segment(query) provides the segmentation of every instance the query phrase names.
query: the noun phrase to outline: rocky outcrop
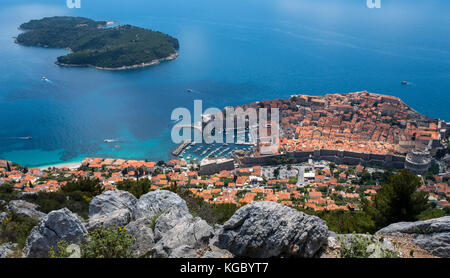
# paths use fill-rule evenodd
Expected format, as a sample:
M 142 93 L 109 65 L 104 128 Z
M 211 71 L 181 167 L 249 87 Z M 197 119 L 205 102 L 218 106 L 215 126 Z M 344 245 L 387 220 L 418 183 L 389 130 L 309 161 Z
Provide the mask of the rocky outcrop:
M 445 217 L 437 218 L 423 221 L 411 222 L 402 222 L 391 224 L 375 233 L 379 235 L 396 235 L 407 234 L 412 235 L 414 239 L 413 243 L 422 248 L 437 256 L 449 258 L 450 256 L 450 215 Z
M 202 219 L 191 215 L 185 201 L 177 195 L 169 191 L 159 190 L 144 194 L 138 201 L 130 192 L 118 191 L 106 191 L 92 200 L 89 207 L 89 230 L 101 226 L 122 226 L 132 235 L 133 241 L 132 249 L 136 257 L 173 258 L 216 258 L 247 257 L 265 258 L 270 257 L 316 257 L 320 255 L 323 246 L 326 245 L 329 232 L 325 222 L 316 217 L 307 215 L 286 206 L 272 202 L 255 202 L 241 208 L 222 226 L 212 227 Z M 80 256 L 79 244 L 86 239 L 87 230 L 81 220 L 66 208 L 48 213 L 32 231 L 27 240 L 26 257 L 48 257 L 50 249 L 54 249 L 61 240 L 72 244 L 75 258 Z
M 15 243 L 3 243 L 5 244 L 0 245 L 0 258 L 5 258 L 9 257 L 14 254 L 14 253 L 13 249 L 17 248 L 17 244 Z
M 7 206 L 7 210 L 11 211 L 13 213 L 23 217 L 28 217 L 40 220 L 41 219 L 45 216 L 45 213 L 38 211 L 38 205 L 24 201 L 25 200 L 11 200 Z
M 192 215 L 186 210 L 175 207 L 160 215 L 153 216 L 155 223 L 154 231 L 155 237 L 155 241 L 159 241 L 163 236 L 166 233 L 177 225 L 177 224 L 186 222 L 192 219 Z
M 215 244 L 220 248 L 228 250 L 236 256 L 242 257 L 266 258 L 271 257 L 312 257 L 319 256 L 322 249 L 327 243 L 327 239 L 329 232 L 325 222 L 317 217 L 308 215 L 283 205 L 272 202 L 253 202 L 239 209 L 223 226 L 217 233 L 217 241 Z
M 87 231 L 81 221 L 76 215 L 66 208 L 64 208 L 59 210 L 53 211 L 48 214 L 40 221 L 39 225 L 33 228 L 26 242 L 26 256 L 33 258 L 41 258 L 48 257 L 50 249 L 55 249 L 58 242 L 63 241 L 70 243 L 77 243 L 83 241 Z
M 177 208 L 181 210 L 188 211 L 186 203 L 183 199 L 176 194 L 170 191 L 164 190 L 157 190 L 148 193 L 141 196 L 137 203 L 134 211 L 134 215 L 135 219 L 146 217 L 152 217 L 158 214 L 168 211 L 172 208 Z
M 161 234 L 161 238 L 156 243 L 152 250 L 152 256 L 161 258 L 174 257 L 184 257 L 199 256 L 193 254 L 200 254 L 196 250 L 208 246 L 210 238 L 213 237 L 214 233 L 213 229 L 205 221 L 198 217 L 188 216 L 174 213 L 173 215 L 182 215 L 178 223 L 168 230 Z M 167 220 L 169 218 L 157 219 L 157 226 L 159 221 L 169 222 L 160 226 L 168 227 L 175 223 L 170 222 L 174 219 Z
M 91 230 L 95 229 L 101 226 L 108 227 L 114 226 L 121 227 L 127 225 L 133 217 L 133 212 L 135 208 L 137 200 L 131 193 L 119 190 L 107 191 L 104 193 L 93 198 L 89 205 L 89 220 L 88 229 Z
M 9 217 L 7 212 L 0 212 L 0 222 L 2 222 L 8 218 Z
M 154 240 L 154 234 L 152 228 L 151 229 L 152 221 L 148 217 L 144 217 L 130 222 L 125 228 L 133 237 L 135 239 L 133 244 L 132 249 L 135 253 L 135 257 L 148 257 L 151 255 L 151 251 L 155 243 Z

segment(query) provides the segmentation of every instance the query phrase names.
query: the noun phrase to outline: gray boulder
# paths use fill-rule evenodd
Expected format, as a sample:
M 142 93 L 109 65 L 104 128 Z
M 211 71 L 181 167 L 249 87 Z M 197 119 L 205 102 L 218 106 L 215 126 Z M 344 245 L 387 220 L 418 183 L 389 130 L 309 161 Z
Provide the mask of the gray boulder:
M 450 256 L 450 216 L 442 217 L 423 221 L 409 222 L 401 222 L 392 224 L 376 232 L 376 234 L 383 235 L 394 235 L 409 234 L 414 237 L 413 243 L 422 248 L 437 256 L 449 258 Z
M 134 211 L 137 200 L 131 193 L 119 190 L 107 191 L 93 198 L 89 205 L 89 219 L 88 230 L 92 230 L 102 226 L 106 227 L 117 226 L 121 227 L 127 225 L 133 217 L 132 213 Z
M 141 218 L 145 216 L 152 217 L 159 213 L 163 212 L 168 211 L 172 208 L 177 208 L 183 210 L 188 211 L 186 203 L 183 199 L 176 194 L 170 191 L 164 190 L 156 190 L 143 195 L 139 199 L 136 204 L 136 207 L 134 211 L 134 215 L 135 219 Z
M 69 254 L 68 258 L 81 258 L 81 249 L 79 245 L 75 244 L 71 244 L 67 246 L 66 250 L 70 255 Z
M 49 256 L 49 251 L 56 248 L 58 242 L 63 241 L 70 243 L 74 243 L 83 242 L 87 231 L 80 219 L 76 215 L 66 208 L 64 208 L 59 210 L 53 211 L 46 215 L 37 226 L 33 228 L 26 242 L 26 256 L 34 258 L 43 258 Z
M 128 232 L 132 235 L 135 240 L 132 246 L 132 248 L 135 253 L 136 257 L 145 257 L 149 256 L 154 245 L 154 234 L 151 225 L 152 225 L 151 220 L 147 216 L 142 218 L 138 219 L 131 222 L 125 227 Z
M 94 216 L 89 219 L 88 228 L 89 231 L 91 231 L 98 228 L 102 226 L 106 228 L 117 227 L 122 227 L 128 224 L 132 219 L 132 212 L 126 209 L 120 209 L 110 213 L 102 215 L 98 215 Z
M 325 222 L 317 217 L 307 215 L 296 210 L 280 204 L 272 202 L 253 202 L 239 209 L 223 226 L 217 233 L 217 240 L 215 243 L 219 248 L 226 249 L 236 256 L 242 257 L 266 258 L 271 257 L 318 257 L 326 245 L 329 232 Z
M 40 220 L 41 219 L 46 215 L 45 213 L 38 211 L 38 205 L 24 201 L 25 200 L 11 200 L 7 206 L 7 210 L 8 210 L 20 216 L 24 217 L 28 217 Z
M 194 253 L 189 249 L 198 249 L 206 247 L 209 243 L 209 239 L 214 235 L 213 229 L 203 220 L 198 217 L 192 218 L 185 218 L 179 223 L 169 230 L 165 232 L 152 249 L 152 256 L 161 258 L 174 257 L 182 257 L 184 256 L 189 257 Z M 188 246 L 188 248 L 182 246 Z
M 198 258 L 199 256 L 196 249 L 190 246 L 186 245 L 182 245 L 171 251 L 169 258 Z
M 208 248 L 201 257 L 202 258 L 233 258 L 233 254 L 227 250 L 218 248 L 212 244 L 211 243 L 208 247 Z
M 6 258 L 14 254 L 14 253 L 13 249 L 18 247 L 16 243 L 5 243 L 1 245 L 0 246 L 0 258 Z
M 0 222 L 2 222 L 8 218 L 9 217 L 7 212 L 0 212 Z
M 174 207 L 168 211 L 159 215 L 152 216 L 157 219 L 153 219 L 155 222 L 154 232 L 155 236 L 155 241 L 159 241 L 163 236 L 166 232 L 170 230 L 178 224 L 182 222 L 186 222 L 194 217 L 187 211 L 183 209 L 179 209 L 178 207 Z

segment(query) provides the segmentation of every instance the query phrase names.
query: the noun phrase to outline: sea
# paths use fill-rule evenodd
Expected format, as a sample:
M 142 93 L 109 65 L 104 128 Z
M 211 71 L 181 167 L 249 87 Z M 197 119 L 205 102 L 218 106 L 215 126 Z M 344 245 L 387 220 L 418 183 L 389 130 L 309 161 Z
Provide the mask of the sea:
M 131 159 L 166 160 L 172 158 L 171 151 L 177 146 L 171 139 L 171 131 L 175 123 L 171 118 L 172 111 L 178 107 L 193 110 L 194 100 L 202 100 L 203 109 L 238 105 L 266 99 L 287 98 L 293 94 L 306 94 L 319 95 L 363 91 L 398 96 L 414 109 L 430 117 L 450 121 L 450 3 L 446 0 L 381 0 L 381 8 L 369 8 L 365 0 L 88 0 L 80 0 L 81 8 L 68 8 L 65 0 L 2 0 L 0 4 L 0 157 L 29 167 L 33 167 L 79 161 L 86 157 L 118 157 Z M 21 46 L 14 43 L 14 39 L 20 32 L 17 27 L 28 20 L 58 15 L 81 16 L 99 20 L 109 20 L 160 31 L 178 38 L 180 43 L 179 56 L 176 60 L 141 69 L 126 71 L 105 71 L 89 68 L 72 68 L 56 66 L 56 57 L 69 53 L 64 49 L 53 49 Z M 408 85 L 400 84 L 404 79 Z

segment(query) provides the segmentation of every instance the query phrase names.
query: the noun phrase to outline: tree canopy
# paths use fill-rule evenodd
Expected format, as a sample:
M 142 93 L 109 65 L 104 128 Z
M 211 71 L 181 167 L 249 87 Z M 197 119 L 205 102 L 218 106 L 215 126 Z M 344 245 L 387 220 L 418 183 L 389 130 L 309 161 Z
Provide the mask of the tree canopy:
M 428 208 L 428 193 L 416 190 L 422 185 L 420 179 L 412 173 L 406 170 L 402 170 L 399 174 L 390 176 L 387 182 L 382 185 L 378 193 L 374 197 L 372 203 L 365 203 L 365 209 L 370 216 L 374 219 L 378 227 L 383 227 L 392 223 L 404 221 L 413 221 L 417 220 L 419 215 Z
M 37 46 L 57 48 L 67 48 L 71 50 L 71 53 L 65 56 L 61 56 L 56 59 L 58 63 L 67 65 L 94 66 L 104 68 L 116 68 L 133 66 L 151 62 L 155 60 L 165 58 L 175 53 L 179 46 L 178 40 L 166 34 L 159 32 L 129 25 L 122 25 L 110 28 L 105 28 L 107 23 L 104 21 L 95 21 L 87 18 L 79 17 L 51 17 L 38 20 L 32 20 L 21 25 L 20 28 L 26 31 L 17 37 L 17 43 L 28 46 Z

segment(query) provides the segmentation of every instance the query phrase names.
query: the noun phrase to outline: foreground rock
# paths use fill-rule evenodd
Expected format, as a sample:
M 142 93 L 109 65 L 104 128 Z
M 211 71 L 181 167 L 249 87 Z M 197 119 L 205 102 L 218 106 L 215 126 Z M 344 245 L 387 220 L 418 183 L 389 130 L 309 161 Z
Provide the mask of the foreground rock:
M 220 248 L 228 250 L 236 256 L 243 257 L 265 258 L 272 257 L 314 257 L 318 256 L 327 243 L 327 239 L 329 232 L 325 222 L 317 217 L 307 215 L 296 210 L 283 205 L 272 202 L 253 202 L 241 208 L 224 224 L 223 228 L 218 231 L 216 245 Z
M 0 222 L 2 222 L 8 218 L 9 216 L 7 212 L 0 212 Z
M 147 218 L 148 217 L 144 217 L 131 222 L 125 227 L 128 232 L 132 235 L 135 240 L 132 246 L 132 249 L 135 253 L 135 257 L 148 257 L 151 255 L 151 251 L 155 243 L 154 240 L 154 235 L 153 231 L 151 227 L 152 223 L 151 219 Z
M 15 243 L 5 243 L 1 245 L 0 246 L 0 258 L 7 258 L 13 255 L 14 253 L 13 249 L 17 248 L 17 244 Z
M 27 239 L 26 245 L 27 257 L 36 258 L 44 258 L 49 256 L 49 251 L 56 248 L 58 242 L 63 241 L 70 243 L 77 243 L 84 240 L 84 236 L 88 233 L 86 229 L 79 218 L 67 208 L 64 208 L 59 210 L 53 211 L 46 215 L 37 226 L 32 229 L 31 233 Z
M 157 242 L 152 250 L 153 257 L 164 258 L 170 257 L 185 258 L 198 257 L 202 255 L 199 249 L 205 248 L 208 246 L 210 238 L 214 237 L 214 232 L 211 226 L 208 225 L 207 222 L 198 217 L 193 217 L 190 215 L 185 215 L 180 219 L 180 222 L 168 230 L 163 233 L 161 237 Z M 172 222 L 170 225 L 164 224 L 165 227 L 171 226 Z M 161 220 L 166 222 L 168 218 Z
M 24 217 L 28 217 L 39 220 L 43 218 L 46 214 L 42 212 L 38 211 L 38 205 L 21 200 L 14 200 L 10 201 L 7 207 L 8 210 L 20 216 Z
M 127 225 L 133 217 L 133 212 L 135 208 L 137 200 L 131 193 L 119 190 L 107 191 L 104 193 L 93 198 L 89 205 L 89 219 L 88 230 L 92 230 L 101 226 L 108 227 L 114 226 L 119 227 Z
M 168 211 L 173 208 L 177 208 L 181 210 L 188 211 L 186 203 L 183 199 L 176 194 L 170 191 L 164 190 L 156 190 L 143 195 L 140 198 L 137 202 L 135 207 L 134 214 L 135 220 L 144 217 L 152 217 L 158 214 Z
M 153 217 L 155 222 L 154 231 L 155 237 L 155 241 L 159 241 L 163 236 L 166 233 L 177 225 L 181 223 L 187 222 L 193 218 L 191 214 L 186 210 L 175 207 L 168 211 L 159 215 L 156 215 Z
M 445 217 L 437 218 L 423 221 L 411 222 L 402 222 L 391 224 L 375 233 L 379 235 L 394 235 L 399 236 L 403 234 L 408 234 L 414 237 L 413 243 L 422 248 L 437 256 L 449 258 L 450 256 L 450 215 Z

